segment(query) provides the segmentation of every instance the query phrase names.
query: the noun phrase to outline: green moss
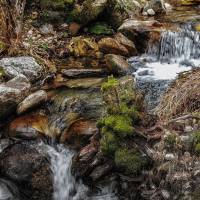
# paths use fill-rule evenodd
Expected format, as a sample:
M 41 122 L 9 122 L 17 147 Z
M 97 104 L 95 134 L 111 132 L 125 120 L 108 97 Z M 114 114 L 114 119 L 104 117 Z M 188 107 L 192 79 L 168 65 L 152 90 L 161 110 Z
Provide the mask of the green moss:
M 194 133 L 193 136 L 194 140 L 193 138 L 195 144 L 200 143 L 200 131 L 198 131 Z
M 107 82 L 103 83 L 101 87 L 102 91 L 106 91 L 112 88 L 117 86 L 118 84 L 119 86 L 119 83 L 117 79 L 112 76 L 108 77 L 108 78 Z
M 134 106 L 128 107 L 126 103 L 122 103 L 120 104 L 120 108 L 119 110 L 120 114 L 124 115 L 125 116 L 129 117 L 136 121 L 137 120 L 139 119 L 139 113 L 135 107 Z
M 195 145 L 195 153 L 199 155 L 200 155 L 200 143 L 199 143 Z
M 103 23 L 96 23 L 96 24 L 90 27 L 89 29 L 89 33 L 95 34 L 98 35 L 112 35 L 113 33 L 113 31 L 107 24 Z
M 125 116 L 119 115 L 110 115 L 112 116 L 105 117 L 103 120 L 103 124 L 109 129 L 118 134 L 119 137 L 123 137 L 122 138 L 127 136 L 128 135 L 132 135 L 134 132 L 134 128 L 132 127 L 132 123 L 130 118 Z
M 103 153 L 104 153 L 111 156 L 114 155 L 115 151 L 119 148 L 119 140 L 111 133 L 113 132 L 109 132 L 107 131 L 105 132 L 104 132 L 103 136 L 100 141 L 100 147 Z
M 46 50 L 45 51 L 49 49 L 48 43 L 43 43 L 38 46 L 40 49 Z
M 175 134 L 173 133 L 172 133 L 168 135 L 167 136 L 164 140 L 165 144 L 170 147 L 174 147 L 176 143 L 177 138 Z
M 55 10 L 65 9 L 67 6 L 71 5 L 76 1 L 74 0 L 41 0 L 41 2 L 40 2 L 42 7 L 45 8 L 49 8 Z
M 141 156 L 140 153 L 133 149 L 130 150 L 126 148 L 121 148 L 115 152 L 115 163 L 117 167 L 118 168 L 126 173 L 137 173 L 141 171 L 144 166 L 146 162 Z

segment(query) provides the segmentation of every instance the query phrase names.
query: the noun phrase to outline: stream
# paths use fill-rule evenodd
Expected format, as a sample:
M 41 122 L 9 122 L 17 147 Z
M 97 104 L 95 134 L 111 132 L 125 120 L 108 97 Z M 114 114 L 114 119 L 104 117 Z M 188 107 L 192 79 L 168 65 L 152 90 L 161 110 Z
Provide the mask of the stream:
M 194 30 L 194 24 L 185 24 L 180 27 L 180 31 L 166 31 L 161 34 L 160 42 L 158 46 L 153 45 L 148 48 L 147 53 L 139 57 L 133 57 L 129 59 L 129 63 L 132 65 L 135 70 L 134 74 L 136 79 L 137 87 L 141 90 L 146 94 L 146 101 L 148 104 L 148 109 L 150 110 L 155 108 L 158 104 L 159 100 L 162 95 L 166 90 L 171 82 L 177 77 L 179 73 L 193 69 L 200 66 L 200 32 Z
M 91 192 L 87 186 L 83 184 L 81 180 L 76 180 L 76 179 L 72 174 L 72 160 L 75 153 L 74 151 L 67 148 L 62 145 L 57 144 L 57 145 L 52 146 L 45 144 L 42 142 L 36 147 L 38 151 L 50 157 L 51 167 L 53 178 L 53 184 L 54 190 L 53 199 L 56 200 L 105 200 L 103 199 L 110 200 L 116 200 L 118 199 L 115 193 L 116 188 L 114 187 L 113 183 L 109 183 L 104 185 L 97 185 L 97 191 L 93 192 Z

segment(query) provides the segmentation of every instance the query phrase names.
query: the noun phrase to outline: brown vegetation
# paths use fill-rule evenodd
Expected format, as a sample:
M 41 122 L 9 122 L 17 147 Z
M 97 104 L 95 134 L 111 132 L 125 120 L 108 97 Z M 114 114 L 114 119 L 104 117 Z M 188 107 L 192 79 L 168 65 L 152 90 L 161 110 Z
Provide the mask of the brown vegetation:
M 177 80 L 173 82 L 171 86 L 161 100 L 161 101 L 156 110 L 157 113 L 161 120 L 169 120 L 175 117 L 181 116 L 181 115 L 193 112 L 200 111 L 200 70 L 198 69 L 197 69 L 192 71 L 183 73 L 179 76 Z

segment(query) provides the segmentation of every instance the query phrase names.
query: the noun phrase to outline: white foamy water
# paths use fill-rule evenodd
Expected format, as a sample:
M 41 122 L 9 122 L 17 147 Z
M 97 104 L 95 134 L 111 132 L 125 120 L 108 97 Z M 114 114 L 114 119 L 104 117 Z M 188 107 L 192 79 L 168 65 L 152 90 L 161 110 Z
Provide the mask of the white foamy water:
M 133 66 L 136 83 L 137 87 L 144 92 L 148 110 L 151 110 L 157 106 L 160 98 L 166 90 L 171 82 L 182 72 L 189 71 L 194 68 L 200 67 L 200 32 L 194 31 L 193 28 L 193 24 L 183 26 L 181 31 L 177 32 L 168 31 L 163 33 L 161 37 L 160 44 L 157 46 L 151 44 L 146 54 L 142 55 L 139 57 L 133 57 L 129 59 L 129 63 Z
M 51 146 L 43 143 L 41 143 L 36 147 L 39 152 L 44 154 L 50 157 L 51 167 L 53 178 L 53 184 L 54 190 L 53 199 L 56 200 L 116 200 L 118 199 L 115 195 L 112 190 L 112 187 L 105 185 L 100 187 L 98 191 L 96 193 L 90 192 L 88 187 L 83 184 L 81 180 L 76 180 L 71 171 L 72 169 L 72 160 L 75 152 L 71 150 L 66 148 L 62 145 L 59 144 L 55 146 Z

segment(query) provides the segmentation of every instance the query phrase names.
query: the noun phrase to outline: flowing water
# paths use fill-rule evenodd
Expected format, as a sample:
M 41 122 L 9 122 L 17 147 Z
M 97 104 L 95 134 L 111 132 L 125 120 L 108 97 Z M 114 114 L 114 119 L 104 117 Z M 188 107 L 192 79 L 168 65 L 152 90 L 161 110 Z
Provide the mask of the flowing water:
M 63 145 L 56 145 L 52 146 L 42 143 L 40 143 L 37 147 L 38 151 L 50 157 L 51 168 L 53 177 L 53 184 L 54 190 L 53 199 L 56 200 L 115 200 L 119 199 L 115 196 L 114 189 L 115 186 L 111 184 L 100 185 L 98 186 L 99 190 L 94 192 L 91 192 L 89 188 L 83 184 L 81 180 L 76 180 L 74 176 L 71 171 L 72 167 L 72 160 L 75 153 L 74 151 L 64 147 Z
M 146 94 L 146 100 L 148 104 L 148 109 L 150 110 L 154 108 L 159 103 L 159 99 L 161 95 L 165 92 L 170 83 L 176 78 L 178 74 L 182 72 L 191 70 L 193 68 L 200 66 L 200 32 L 194 30 L 192 24 L 181 26 L 181 30 L 176 32 L 170 31 L 163 32 L 161 36 L 160 43 L 158 46 L 149 46 L 147 53 L 139 57 L 133 57 L 129 59 L 129 61 L 135 70 L 135 75 L 137 86 L 140 89 Z

